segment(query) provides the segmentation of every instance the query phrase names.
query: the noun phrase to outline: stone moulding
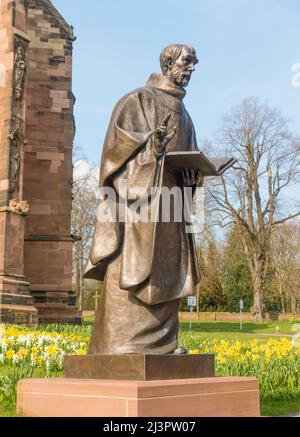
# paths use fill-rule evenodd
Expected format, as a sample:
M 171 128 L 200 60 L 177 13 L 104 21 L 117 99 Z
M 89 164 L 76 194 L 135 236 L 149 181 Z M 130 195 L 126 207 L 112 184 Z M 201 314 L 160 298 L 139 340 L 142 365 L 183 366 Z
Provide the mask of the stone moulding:
M 36 235 L 34 236 L 27 236 L 25 237 L 25 241 L 39 241 L 43 242 L 48 241 L 69 242 L 79 241 L 72 235 L 68 236 L 64 236 L 48 235 Z
M 26 33 L 19 29 L 15 27 L 11 28 L 13 29 L 13 33 L 16 39 L 16 37 L 18 37 L 25 41 L 25 42 L 30 43 L 30 41 L 31 41 L 29 37 Z

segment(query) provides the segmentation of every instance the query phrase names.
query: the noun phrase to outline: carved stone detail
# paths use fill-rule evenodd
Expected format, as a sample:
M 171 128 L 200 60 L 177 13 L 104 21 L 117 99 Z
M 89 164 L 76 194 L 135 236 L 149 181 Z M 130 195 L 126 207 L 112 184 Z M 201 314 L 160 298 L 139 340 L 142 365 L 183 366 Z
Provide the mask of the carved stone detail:
M 10 166 L 9 175 L 10 185 L 9 192 L 17 192 L 19 187 L 19 178 L 21 162 L 20 149 L 21 146 L 26 144 L 26 141 L 23 135 L 22 130 L 22 125 L 23 121 L 18 114 L 15 118 L 15 127 L 13 131 L 8 135 L 8 139 L 10 142 Z
M 22 39 L 19 35 L 15 35 L 15 49 L 14 72 L 14 96 L 15 100 L 20 100 L 22 97 L 24 89 L 24 85 L 26 70 L 26 54 L 27 42 Z
M 9 208 L 10 212 L 24 216 L 26 216 L 29 214 L 30 210 L 29 203 L 26 201 L 21 201 L 18 199 L 13 199 L 9 201 Z

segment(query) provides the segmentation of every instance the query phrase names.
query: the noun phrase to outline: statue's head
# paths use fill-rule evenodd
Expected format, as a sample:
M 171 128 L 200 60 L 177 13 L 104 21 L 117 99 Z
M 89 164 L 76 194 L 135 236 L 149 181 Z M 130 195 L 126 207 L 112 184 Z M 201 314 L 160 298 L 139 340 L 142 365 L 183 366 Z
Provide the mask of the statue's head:
M 167 77 L 174 83 L 179 86 L 184 87 L 188 86 L 190 79 L 192 74 L 195 69 L 195 66 L 198 62 L 195 49 L 191 45 L 173 44 L 163 50 L 160 56 L 160 63 L 163 75 Z
M 17 59 L 22 59 L 24 54 L 24 50 L 22 46 L 18 46 L 16 51 L 16 55 Z

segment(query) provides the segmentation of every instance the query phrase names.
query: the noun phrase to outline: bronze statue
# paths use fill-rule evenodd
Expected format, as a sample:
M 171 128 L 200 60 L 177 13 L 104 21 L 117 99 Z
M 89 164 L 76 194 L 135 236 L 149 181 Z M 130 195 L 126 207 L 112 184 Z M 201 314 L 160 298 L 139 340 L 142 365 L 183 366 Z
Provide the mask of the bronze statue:
M 186 233 L 186 222 L 173 220 L 127 221 L 120 220 L 104 222 L 97 218 L 93 242 L 85 277 L 104 281 L 88 354 L 151 353 L 155 354 L 186 353 L 184 349 L 178 347 L 178 311 L 181 298 L 194 294 L 195 286 L 200 280 L 193 233 Z M 116 203 L 121 203 L 123 198 L 120 188 L 120 181 L 126 180 L 126 207 L 129 211 L 130 204 L 140 198 L 144 200 L 142 208 L 147 211 L 156 202 L 156 212 L 160 215 L 161 203 L 159 199 L 160 187 L 189 186 L 194 188 L 202 183 L 202 175 L 198 172 L 186 168 L 179 175 L 164 168 L 164 158 L 167 151 L 198 151 L 196 137 L 192 121 L 183 103 L 189 81 L 198 61 L 195 50 L 189 45 L 175 45 L 165 47 L 160 57 L 162 75 L 152 73 L 145 87 L 137 89 L 124 96 L 114 107 L 103 148 L 100 175 L 100 187 L 110 187 L 116 194 Z M 153 187 L 157 189 L 153 200 L 147 200 Z M 102 196 L 98 206 L 104 205 L 106 198 Z

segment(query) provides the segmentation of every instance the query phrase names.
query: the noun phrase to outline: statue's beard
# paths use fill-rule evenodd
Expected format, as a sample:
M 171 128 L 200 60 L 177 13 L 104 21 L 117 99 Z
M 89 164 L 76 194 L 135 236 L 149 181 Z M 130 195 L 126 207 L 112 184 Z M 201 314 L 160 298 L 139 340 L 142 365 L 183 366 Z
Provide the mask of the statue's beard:
M 172 78 L 177 85 L 183 87 L 187 87 L 189 83 L 190 79 L 190 75 L 187 74 L 185 70 L 181 70 L 181 69 L 175 66 L 174 66 L 171 72 L 171 74 Z

